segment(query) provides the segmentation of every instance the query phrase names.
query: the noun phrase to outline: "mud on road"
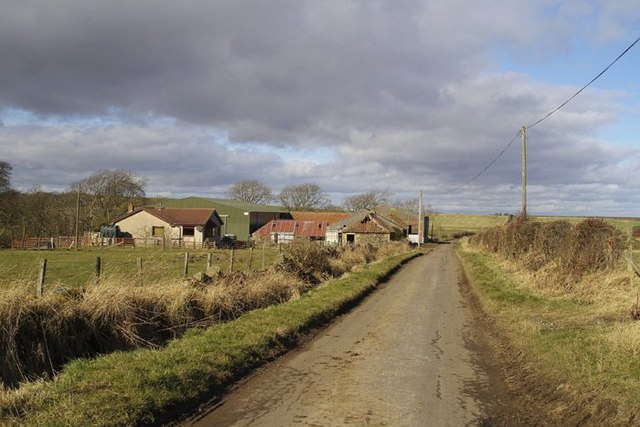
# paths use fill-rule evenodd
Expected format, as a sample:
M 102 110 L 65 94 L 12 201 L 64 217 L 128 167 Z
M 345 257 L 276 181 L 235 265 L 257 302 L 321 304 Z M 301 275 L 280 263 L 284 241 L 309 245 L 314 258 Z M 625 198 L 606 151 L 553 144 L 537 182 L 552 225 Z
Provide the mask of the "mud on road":
M 526 392 L 527 385 L 513 380 L 513 372 L 520 368 L 517 358 L 510 358 L 467 284 L 451 245 L 442 245 L 429 254 L 411 261 L 357 307 L 323 330 L 302 348 L 289 353 L 244 381 L 215 406 L 205 408 L 182 424 L 191 426 L 390 425 L 396 426 L 497 425 L 544 425 L 549 420 L 519 392 Z

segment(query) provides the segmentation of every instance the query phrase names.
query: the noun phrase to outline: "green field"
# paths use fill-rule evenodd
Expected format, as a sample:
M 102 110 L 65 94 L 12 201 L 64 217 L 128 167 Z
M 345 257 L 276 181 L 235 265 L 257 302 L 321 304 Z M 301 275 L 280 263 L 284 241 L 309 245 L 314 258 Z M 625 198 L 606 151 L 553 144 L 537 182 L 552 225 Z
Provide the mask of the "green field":
M 441 239 L 449 237 L 453 234 L 466 231 L 473 232 L 480 232 L 488 229 L 492 227 L 501 225 L 507 222 L 510 217 L 505 215 L 457 214 L 452 214 L 439 213 L 430 215 L 430 228 L 432 226 L 435 237 Z
M 47 265 L 45 285 L 55 283 L 74 287 L 84 285 L 95 279 L 96 258 L 100 257 L 102 278 L 135 278 L 139 280 L 137 263 L 138 258 L 142 258 L 142 280 L 148 284 L 169 279 L 177 279 L 183 276 L 185 254 L 185 250 L 172 249 L 168 250 L 149 248 L 97 248 L 77 251 L 71 250 L 0 250 L 0 286 L 5 286 L 11 283 L 23 282 L 36 284 L 39 273 L 40 259 L 47 259 Z M 252 253 L 250 249 L 234 250 L 234 261 L 233 270 L 261 269 L 263 264 L 268 266 L 278 254 L 278 247 L 262 249 L 258 247 Z M 230 268 L 231 249 L 221 250 L 189 250 L 189 274 L 206 270 L 208 253 L 212 253 L 212 265 L 220 267 L 221 271 L 228 272 Z

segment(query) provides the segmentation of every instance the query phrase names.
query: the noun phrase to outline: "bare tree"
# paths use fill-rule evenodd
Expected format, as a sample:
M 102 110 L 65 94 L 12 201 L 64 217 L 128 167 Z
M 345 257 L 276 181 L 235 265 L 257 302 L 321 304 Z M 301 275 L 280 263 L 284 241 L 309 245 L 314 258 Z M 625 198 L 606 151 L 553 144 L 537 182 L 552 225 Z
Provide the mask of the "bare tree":
M 419 198 L 411 198 L 409 199 L 397 199 L 392 202 L 392 206 L 396 208 L 410 212 L 416 213 L 417 215 L 419 208 Z
M 8 191 L 12 190 L 10 180 L 12 169 L 11 164 L 5 161 L 0 160 L 0 193 L 4 193 Z
M 10 240 L 11 228 L 16 217 L 17 210 L 16 207 L 16 200 L 18 196 L 18 192 L 13 189 L 11 185 L 11 176 L 12 168 L 11 164 L 5 161 L 0 161 L 0 247 L 8 245 Z
M 284 187 L 278 196 L 279 200 L 284 207 L 289 210 L 308 210 L 319 209 L 325 206 L 328 202 L 328 198 L 319 185 L 312 183 L 304 183 L 306 184 L 295 185 L 291 185 Z
M 368 192 L 347 197 L 344 201 L 345 208 L 350 211 L 356 211 L 362 209 L 373 209 L 388 202 L 389 194 L 387 191 L 379 191 L 373 190 Z
M 273 200 L 274 196 L 270 187 L 257 180 L 241 180 L 231 185 L 226 193 L 230 199 L 240 201 L 259 204 L 265 204 Z
M 72 190 L 80 192 L 82 204 L 85 211 L 85 217 L 91 229 L 96 230 L 101 225 L 107 224 L 117 215 L 125 211 L 128 204 L 140 202 L 145 198 L 145 180 L 137 177 L 133 172 L 121 169 L 115 170 L 103 169 L 84 179 L 72 184 Z

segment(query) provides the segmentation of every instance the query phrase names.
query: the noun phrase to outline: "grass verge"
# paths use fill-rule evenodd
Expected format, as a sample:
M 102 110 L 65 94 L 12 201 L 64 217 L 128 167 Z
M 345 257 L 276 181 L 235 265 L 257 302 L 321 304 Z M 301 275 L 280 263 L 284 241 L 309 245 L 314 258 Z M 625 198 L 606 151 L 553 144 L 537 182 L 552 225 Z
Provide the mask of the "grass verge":
M 340 279 L 331 280 L 294 301 L 250 312 L 231 322 L 216 325 L 207 329 L 193 329 L 161 350 L 148 349 L 114 353 L 92 359 L 82 359 L 69 363 L 54 381 L 31 383 L 11 392 L 0 392 L 0 425 L 134 425 L 157 422 L 180 405 L 186 405 L 220 391 L 256 367 L 280 355 L 297 343 L 306 332 L 325 323 L 358 301 L 405 262 L 418 255 L 411 253 L 391 257 L 369 265 Z
M 603 273 L 597 281 L 590 278 L 589 286 L 606 288 L 592 293 L 598 297 L 585 298 L 583 288 L 577 284 L 575 291 L 551 292 L 535 285 L 535 277 L 519 275 L 489 254 L 463 247 L 458 249 L 468 278 L 487 313 L 491 316 L 514 350 L 513 357 L 522 357 L 535 376 L 547 382 L 552 389 L 547 396 L 539 397 L 551 414 L 568 423 L 579 424 L 635 425 L 640 419 L 640 397 L 637 392 L 640 385 L 640 325 L 628 315 L 629 306 L 622 304 L 611 304 L 611 300 L 626 300 L 630 305 L 632 301 L 619 295 L 632 296 L 634 289 L 625 280 L 608 280 Z M 567 401 L 556 397 L 561 390 Z

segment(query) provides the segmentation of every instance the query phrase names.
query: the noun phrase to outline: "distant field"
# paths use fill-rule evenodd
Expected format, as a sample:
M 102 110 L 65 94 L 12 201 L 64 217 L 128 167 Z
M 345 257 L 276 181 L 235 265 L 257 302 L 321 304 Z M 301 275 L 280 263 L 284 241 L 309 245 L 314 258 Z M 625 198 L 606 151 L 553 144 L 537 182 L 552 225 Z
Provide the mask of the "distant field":
M 47 259 L 47 270 L 45 286 L 57 282 L 70 286 L 82 286 L 93 279 L 95 272 L 96 258 L 101 257 L 101 275 L 106 278 L 121 277 L 137 277 L 137 259 L 142 257 L 143 269 L 143 281 L 150 283 L 162 280 L 179 278 L 183 275 L 185 250 L 165 250 L 145 248 L 101 248 L 76 251 L 70 250 L 32 250 L 28 251 L 16 250 L 0 250 L 0 286 L 22 281 L 36 284 L 38 276 L 40 259 Z M 229 271 L 231 250 L 190 250 L 189 274 L 206 270 L 207 253 L 212 253 L 212 265 L 220 267 L 223 272 Z M 250 249 L 234 250 L 234 271 L 249 269 Z M 256 248 L 253 253 L 251 268 L 258 269 L 262 268 L 263 256 L 262 248 Z M 265 265 L 271 264 L 278 253 L 278 248 L 267 248 L 264 253 Z
M 445 214 L 438 213 L 429 217 L 432 224 L 435 237 L 440 238 L 445 238 L 450 236 L 455 233 L 467 231 L 476 232 L 480 232 L 495 226 L 501 225 L 507 222 L 510 217 L 503 215 Z
M 429 217 L 434 223 L 434 233 L 437 238 L 445 238 L 450 236 L 455 233 L 464 231 L 479 232 L 495 226 L 502 225 L 508 221 L 509 216 L 503 215 L 459 214 L 436 214 Z M 602 218 L 602 219 L 628 234 L 633 227 L 640 227 L 640 218 Z M 535 216 L 530 217 L 533 221 L 548 222 L 562 220 L 576 224 L 588 217 Z

